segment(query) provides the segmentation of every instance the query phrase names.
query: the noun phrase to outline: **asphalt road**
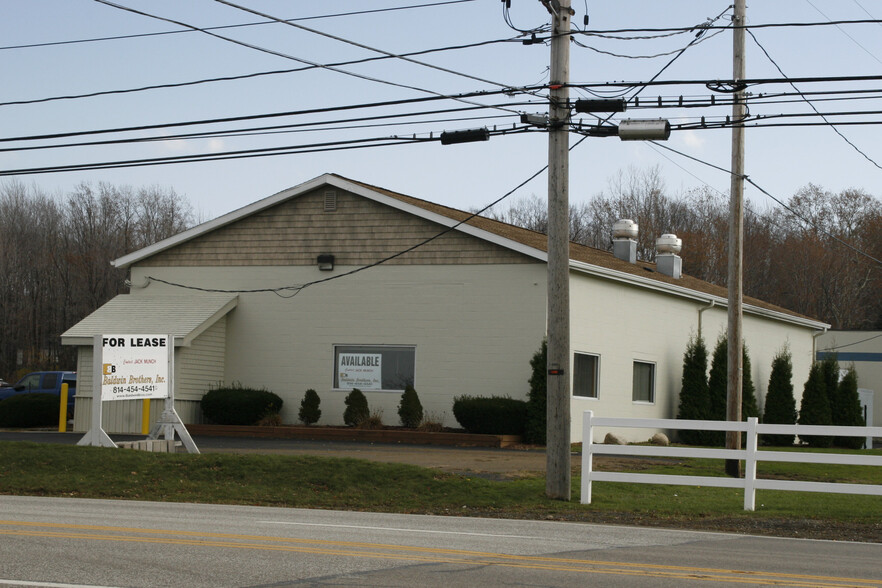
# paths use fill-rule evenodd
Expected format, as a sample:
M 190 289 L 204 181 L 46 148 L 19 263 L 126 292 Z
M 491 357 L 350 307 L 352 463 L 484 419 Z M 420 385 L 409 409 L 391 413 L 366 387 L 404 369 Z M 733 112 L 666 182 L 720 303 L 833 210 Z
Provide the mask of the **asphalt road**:
M 619 586 L 715 586 L 729 583 L 746 585 L 882 587 L 882 545 L 769 538 L 697 532 L 566 523 L 231 506 L 6 496 L 0 498 L 0 586 L 55 588 L 92 587 L 168 587 L 405 586 Z

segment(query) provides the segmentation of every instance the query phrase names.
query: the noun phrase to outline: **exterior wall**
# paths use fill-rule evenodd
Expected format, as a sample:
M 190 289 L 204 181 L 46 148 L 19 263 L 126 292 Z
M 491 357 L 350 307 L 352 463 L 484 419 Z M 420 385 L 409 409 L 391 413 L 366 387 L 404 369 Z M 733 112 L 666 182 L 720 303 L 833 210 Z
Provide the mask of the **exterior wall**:
M 857 374 L 859 388 L 874 391 L 872 422 L 874 426 L 882 425 L 882 331 L 830 331 L 818 338 L 817 350 L 819 354 L 831 349 L 836 352 L 841 369 L 847 369 L 853 365 Z
M 247 386 L 265 387 L 284 398 L 282 418 L 285 423 L 296 423 L 300 402 L 306 389 L 316 389 L 321 399 L 322 417 L 319 424 L 342 424 L 343 400 L 350 390 L 334 390 L 334 345 L 415 345 L 415 386 L 425 410 L 456 427 L 452 409 L 454 395 L 506 395 L 526 399 L 530 374 L 529 360 L 540 345 L 545 331 L 545 264 L 534 264 L 382 266 L 304 289 L 294 297 L 281 297 L 271 293 L 240 293 L 237 307 L 227 317 L 225 383 L 237 381 Z M 356 269 L 337 266 L 333 272 L 320 272 L 315 265 L 279 267 L 238 267 L 132 268 L 132 279 L 136 284 L 146 275 L 192 286 L 240 290 L 305 283 Z M 397 408 L 401 391 L 365 391 L 372 410 L 382 409 L 385 424 L 398 424 Z M 152 296 L 177 290 L 155 282 L 148 288 L 131 292 L 136 296 Z
M 227 317 L 223 317 L 192 342 L 191 347 L 177 347 L 175 351 L 175 408 L 184 423 L 202 423 L 199 400 L 210 387 L 224 380 L 224 360 Z M 78 387 L 75 403 L 74 430 L 85 432 L 91 427 L 91 402 L 93 386 L 93 348 L 81 345 L 78 349 Z M 142 400 L 126 400 L 122 401 L 105 402 L 102 408 L 103 429 L 109 433 L 141 434 L 142 421 Z M 155 399 L 150 401 L 150 426 L 156 421 L 164 407 L 164 400 Z
M 708 303 L 654 292 L 628 285 L 571 272 L 571 351 L 599 355 L 598 399 L 574 397 L 571 406 L 572 421 L 571 434 L 574 442 L 581 440 L 583 411 L 592 410 L 599 416 L 622 416 L 644 418 L 674 418 L 677 413 L 683 358 L 689 338 L 698 333 L 699 309 L 708 308 Z M 743 321 L 744 338 L 749 352 L 759 404 L 762 409 L 773 357 L 785 344 L 789 345 L 793 358 L 795 394 L 798 400 L 811 363 L 813 330 L 786 323 L 745 314 Z M 650 362 L 656 365 L 655 403 L 632 402 L 633 364 L 635 360 Z M 713 307 L 702 312 L 702 334 L 709 349 L 709 360 L 718 336 L 726 331 L 727 316 L 726 307 Z M 654 431 L 615 431 L 628 441 L 646 441 Z
M 443 230 L 442 226 L 341 190 L 323 188 L 297 197 L 218 229 L 144 260 L 139 267 L 193 266 L 271 266 L 292 265 L 315 266 L 319 254 L 334 254 L 336 265 L 347 266 L 366 265 L 395 254 L 438 234 Z M 386 265 L 532 263 L 529 258 L 505 248 L 485 242 L 456 231 L 452 231 L 405 255 L 389 261 Z M 337 209 L 331 212 L 324 211 L 324 197 L 327 190 L 336 193 Z

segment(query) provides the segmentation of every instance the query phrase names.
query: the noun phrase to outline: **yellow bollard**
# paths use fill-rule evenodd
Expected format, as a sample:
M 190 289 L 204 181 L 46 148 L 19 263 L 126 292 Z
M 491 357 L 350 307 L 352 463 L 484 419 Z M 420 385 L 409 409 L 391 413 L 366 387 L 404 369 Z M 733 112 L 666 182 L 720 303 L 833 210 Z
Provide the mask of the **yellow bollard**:
M 59 432 L 66 432 L 67 416 L 67 412 L 68 390 L 69 386 L 66 382 L 61 385 L 60 396 L 59 423 L 58 428 Z
M 142 424 L 141 433 L 144 435 L 148 435 L 150 432 L 149 428 L 150 412 L 150 399 L 142 399 Z

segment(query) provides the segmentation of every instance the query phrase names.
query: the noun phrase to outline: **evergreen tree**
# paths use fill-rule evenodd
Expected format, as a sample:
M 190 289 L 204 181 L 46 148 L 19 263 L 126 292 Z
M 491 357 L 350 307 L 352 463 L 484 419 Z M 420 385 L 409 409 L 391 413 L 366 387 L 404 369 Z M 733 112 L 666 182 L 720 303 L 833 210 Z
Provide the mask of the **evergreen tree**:
M 808 379 L 805 384 L 801 402 L 798 420 L 799 425 L 832 425 L 832 419 L 822 366 L 820 362 L 814 362 L 811 367 Z M 830 436 L 813 436 L 807 435 L 801 437 L 810 447 L 830 447 L 833 440 Z
M 756 391 L 752 378 L 752 370 L 747 345 L 742 345 L 742 368 L 743 372 L 742 379 L 741 412 L 742 420 L 745 421 L 750 417 L 759 417 L 760 415 L 757 402 Z
M 711 404 L 707 377 L 708 359 L 708 353 L 703 338 L 699 337 L 690 338 L 684 356 L 677 418 L 687 420 L 709 420 L 711 411 Z M 681 442 L 691 445 L 703 445 L 709 443 L 707 431 L 685 430 L 679 430 L 679 437 Z
M 710 420 L 726 420 L 727 412 L 727 363 L 728 346 L 727 337 L 725 333 L 718 338 L 712 358 L 708 383 L 710 403 Z M 709 445 L 721 446 L 725 444 L 725 432 L 719 431 L 706 431 Z
M 317 393 L 314 389 L 308 389 L 305 394 L 301 402 L 298 416 L 300 421 L 307 426 L 318 422 L 321 416 L 320 403 L 320 399 Z
M 403 392 L 398 409 L 398 413 L 402 426 L 410 428 L 417 428 L 423 420 L 423 408 L 416 392 L 412 386 L 408 385 Z
M 797 416 L 792 379 L 792 360 L 789 349 L 785 348 L 774 357 L 772 364 L 765 404 L 765 411 L 763 417 L 763 422 L 773 424 L 796 424 Z M 796 437 L 792 435 L 768 435 L 765 440 L 770 444 L 778 446 L 792 446 Z
M 832 420 L 834 425 L 847 426 L 865 426 L 858 393 L 858 385 L 857 374 L 852 366 L 845 376 L 839 383 L 835 391 L 832 413 Z M 834 440 L 834 446 L 852 449 L 859 449 L 863 447 L 865 439 L 861 437 L 848 437 L 836 436 Z
M 821 362 L 821 370 L 823 378 L 831 413 L 831 416 L 836 414 L 837 410 L 835 406 L 836 396 L 836 392 L 838 388 L 840 376 L 839 369 L 838 358 L 836 353 L 827 353 Z
M 539 349 L 530 360 L 530 365 L 532 369 L 532 374 L 529 380 L 530 388 L 527 409 L 527 419 L 525 433 L 525 439 L 527 443 L 542 445 L 546 445 L 547 423 L 547 343 L 544 339 Z
M 346 407 L 344 411 L 344 423 L 349 426 L 359 426 L 370 417 L 370 413 L 367 400 L 363 393 L 355 387 L 347 396 L 344 401 Z

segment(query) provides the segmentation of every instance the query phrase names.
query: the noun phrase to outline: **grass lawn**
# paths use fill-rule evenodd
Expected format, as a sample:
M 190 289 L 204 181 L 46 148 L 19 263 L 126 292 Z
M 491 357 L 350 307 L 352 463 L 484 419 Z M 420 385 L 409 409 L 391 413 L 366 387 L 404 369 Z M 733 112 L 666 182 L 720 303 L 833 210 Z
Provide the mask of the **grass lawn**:
M 731 489 L 612 483 L 594 483 L 592 505 L 579 505 L 579 477 L 574 475 L 572 502 L 547 500 L 544 476 L 501 481 L 444 473 L 433 469 L 348 459 L 272 455 L 190 454 L 161 454 L 113 449 L 14 442 L 0 444 L 0 494 L 237 504 L 429 514 L 440 514 L 634 524 L 808 537 L 882 542 L 882 497 L 795 492 L 757 491 L 757 511 L 743 512 L 743 492 Z M 760 476 L 882 485 L 882 468 L 774 463 L 760 465 Z M 722 462 L 690 459 L 643 464 L 640 472 L 722 476 Z

